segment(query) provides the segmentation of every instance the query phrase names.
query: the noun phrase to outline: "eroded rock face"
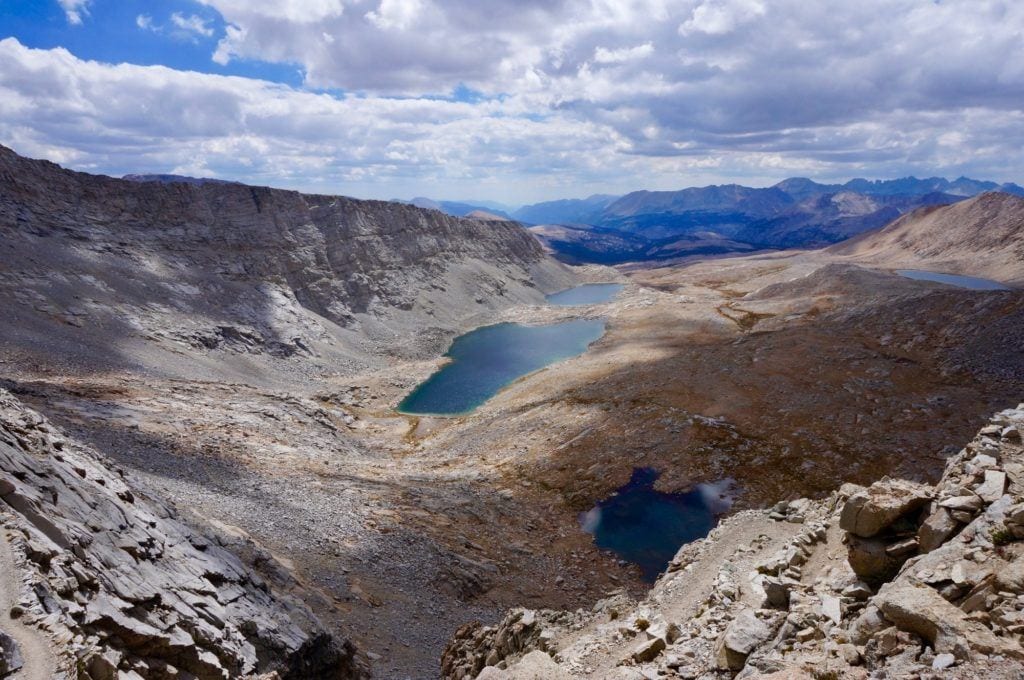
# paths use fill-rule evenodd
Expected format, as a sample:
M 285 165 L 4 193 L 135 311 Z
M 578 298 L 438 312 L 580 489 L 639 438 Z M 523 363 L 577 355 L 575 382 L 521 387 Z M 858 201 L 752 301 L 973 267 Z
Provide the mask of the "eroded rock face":
M 17 532 L 13 543 L 24 555 L 32 592 L 22 596 L 25 621 L 36 623 L 53 637 L 64 660 L 73 657 L 81 680 L 140 676 L 146 678 L 194 677 L 208 679 L 275 673 L 282 678 L 358 678 L 366 676 L 353 645 L 339 634 L 325 630 L 306 607 L 285 592 L 291 585 L 283 570 L 274 572 L 272 584 L 228 549 L 226 541 L 192 528 L 171 507 L 147 495 L 92 450 L 66 438 L 39 415 L 0 390 L 0 517 Z

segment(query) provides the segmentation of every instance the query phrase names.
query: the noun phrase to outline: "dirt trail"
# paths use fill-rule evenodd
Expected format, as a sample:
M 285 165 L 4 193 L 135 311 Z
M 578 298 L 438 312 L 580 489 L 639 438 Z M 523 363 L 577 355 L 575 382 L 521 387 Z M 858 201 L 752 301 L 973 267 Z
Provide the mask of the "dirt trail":
M 61 677 L 49 642 L 42 632 L 25 624 L 20 620 L 11 618 L 10 613 L 12 606 L 18 602 L 21 584 L 12 549 L 7 536 L 6 530 L 0 529 L 0 628 L 13 637 L 19 645 L 24 664 L 22 669 L 9 677 L 13 680 L 50 680 Z
M 732 520 L 729 531 L 720 532 L 707 548 L 693 563 L 693 568 L 677 582 L 665 589 L 652 591 L 651 596 L 641 607 L 647 606 L 660 612 L 666 620 L 682 623 L 687 622 L 696 615 L 713 590 L 722 564 L 731 562 L 737 574 L 742 576 L 748 573 L 756 563 L 782 547 L 802 529 L 802 525 L 771 521 L 766 517 L 748 517 L 740 521 Z M 617 678 L 619 661 L 627 657 L 637 643 L 636 639 L 627 638 L 616 641 L 602 639 L 598 633 L 596 639 L 602 642 L 580 661 L 588 670 L 581 672 L 587 678 Z M 596 635 L 596 621 L 582 635 Z M 570 634 L 569 639 L 561 641 L 563 647 L 579 634 Z M 740 552 L 740 548 L 754 549 Z
M 732 563 L 738 574 L 745 576 L 755 564 L 780 548 L 802 529 L 801 525 L 778 522 L 761 517 L 748 519 L 741 524 L 736 524 L 695 561 L 694 566 L 686 580 L 686 587 L 675 592 L 663 606 L 670 620 L 685 621 L 695 615 L 714 587 L 719 571 L 718 566 L 728 562 Z M 762 545 L 749 553 L 741 554 L 737 552 L 739 548 L 749 546 L 762 535 L 767 538 Z

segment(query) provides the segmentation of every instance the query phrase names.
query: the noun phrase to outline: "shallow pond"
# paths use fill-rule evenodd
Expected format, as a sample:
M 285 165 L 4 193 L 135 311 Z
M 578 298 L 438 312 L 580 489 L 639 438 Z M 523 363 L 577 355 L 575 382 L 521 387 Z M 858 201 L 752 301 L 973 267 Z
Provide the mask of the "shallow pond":
M 546 299 L 550 304 L 558 306 L 573 306 L 599 304 L 611 301 L 623 288 L 623 284 L 611 283 L 596 283 L 592 284 L 586 284 L 548 295 Z
M 654 581 L 665 568 L 682 545 L 706 536 L 717 523 L 717 515 L 728 510 L 732 502 L 726 492 L 731 485 L 731 481 L 710 485 L 700 485 L 692 491 L 681 493 L 666 493 L 654 489 L 654 484 L 659 475 L 655 469 L 639 468 L 634 471 L 630 482 L 606 499 L 598 502 L 593 509 L 581 515 L 580 521 L 583 529 L 593 535 L 596 546 L 615 552 L 621 559 L 639 565 L 646 581 Z
M 574 320 L 541 326 L 530 326 L 513 323 L 505 323 L 482 327 L 456 338 L 445 355 L 452 360 L 414 389 L 398 406 L 399 412 L 415 415 L 461 415 L 469 413 L 516 379 L 558 361 L 582 354 L 591 344 L 603 335 L 606 323 L 602 320 Z
M 922 270 L 896 270 L 896 273 L 910 279 L 936 282 L 973 290 L 1009 290 L 1009 287 L 997 281 L 981 278 L 933 272 Z

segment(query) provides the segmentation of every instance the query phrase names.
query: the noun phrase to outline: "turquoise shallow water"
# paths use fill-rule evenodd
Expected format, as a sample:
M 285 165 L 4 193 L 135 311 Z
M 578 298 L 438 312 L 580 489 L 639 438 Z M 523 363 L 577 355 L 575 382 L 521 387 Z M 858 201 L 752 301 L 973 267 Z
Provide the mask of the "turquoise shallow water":
M 516 379 L 557 361 L 576 356 L 584 352 L 590 344 L 603 336 L 605 324 L 604 320 L 575 320 L 566 322 L 539 326 L 505 323 L 482 327 L 456 338 L 446 354 L 452 360 L 412 391 L 399 405 L 398 410 L 403 413 L 417 415 L 462 415 L 472 411 Z
M 730 485 L 702 485 L 692 491 L 681 493 L 666 493 L 653 489 L 659 472 L 650 468 L 639 468 L 634 471 L 630 482 L 606 499 L 598 502 L 592 510 L 582 514 L 580 519 L 583 529 L 593 535 L 596 546 L 615 552 L 621 558 L 640 567 L 646 580 L 653 582 L 668 564 L 682 545 L 706 536 L 717 523 L 717 515 L 728 509 L 730 502 L 724 492 Z
M 1009 287 L 997 281 L 981 278 L 940 273 L 921 270 L 895 270 L 898 274 L 910 279 L 931 281 L 973 290 L 1009 290 Z
M 599 304 L 611 301 L 623 288 L 623 284 L 609 283 L 600 283 L 596 284 L 586 284 L 548 295 L 546 299 L 551 304 L 558 306 L 571 306 Z

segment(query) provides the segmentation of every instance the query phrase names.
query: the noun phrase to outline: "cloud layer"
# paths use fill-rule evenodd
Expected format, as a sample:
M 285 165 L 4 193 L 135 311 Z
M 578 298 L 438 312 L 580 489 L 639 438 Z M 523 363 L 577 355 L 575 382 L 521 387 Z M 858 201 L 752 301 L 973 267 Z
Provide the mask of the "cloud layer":
M 825 178 L 966 173 L 1001 180 L 1024 179 L 1024 3 L 1001 0 L 864 0 L 858 3 L 785 0 L 406 0 L 284 0 L 269 4 L 235 0 L 200 0 L 222 15 L 228 26 L 211 57 L 215 61 L 251 60 L 295 64 L 304 70 L 306 88 L 294 89 L 259 81 L 83 61 L 61 50 L 33 51 L 14 40 L 0 41 L 0 136 L 7 142 L 60 155 L 70 162 L 99 169 L 191 169 L 247 180 L 378 196 L 412 193 L 521 200 L 645 186 L 666 187 L 734 179 L 758 184 L 798 173 Z M 165 23 L 201 36 L 213 29 L 193 15 L 177 14 Z M 62 0 L 70 21 L 84 3 Z

